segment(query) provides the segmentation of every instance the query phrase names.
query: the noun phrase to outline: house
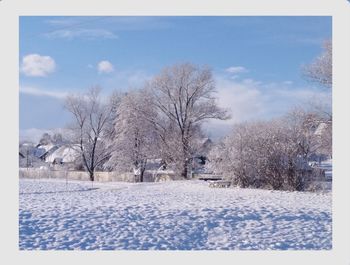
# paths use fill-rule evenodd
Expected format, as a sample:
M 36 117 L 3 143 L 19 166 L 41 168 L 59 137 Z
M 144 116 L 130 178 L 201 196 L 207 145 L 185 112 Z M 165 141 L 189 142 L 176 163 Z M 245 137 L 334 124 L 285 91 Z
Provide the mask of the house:
M 48 144 L 39 144 L 35 146 L 35 148 L 34 155 L 43 161 L 46 161 L 47 156 L 48 156 L 58 149 L 59 147 L 60 146 L 56 145 L 50 143 Z
M 316 128 L 314 134 L 318 136 L 322 136 L 331 125 L 331 124 L 325 122 L 321 122 Z
M 26 158 L 19 150 L 19 167 L 26 167 L 29 161 L 28 162 Z
M 80 154 L 77 150 L 75 145 L 63 145 L 54 149 L 49 149 L 53 151 L 47 152 L 47 154 L 45 157 L 45 162 L 49 163 L 53 165 L 74 164 L 74 163 L 80 155 Z

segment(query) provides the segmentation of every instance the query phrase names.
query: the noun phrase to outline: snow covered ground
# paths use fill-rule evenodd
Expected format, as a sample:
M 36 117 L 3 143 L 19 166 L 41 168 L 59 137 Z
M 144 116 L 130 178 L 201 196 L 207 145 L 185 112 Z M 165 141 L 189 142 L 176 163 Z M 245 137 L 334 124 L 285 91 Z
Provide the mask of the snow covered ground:
M 150 249 L 161 250 L 207 250 L 211 249 L 232 250 L 297 250 L 302 249 L 315 250 L 332 248 L 332 231 L 331 192 L 318 193 L 300 192 L 287 192 L 232 188 L 222 189 L 208 187 L 208 183 L 200 181 L 175 181 L 156 183 L 94 183 L 93 189 L 89 182 L 70 181 L 67 186 L 62 180 L 36 180 L 20 179 L 19 246 L 20 250 L 45 249 L 83 250 L 88 249 L 115 250 L 146 250 Z

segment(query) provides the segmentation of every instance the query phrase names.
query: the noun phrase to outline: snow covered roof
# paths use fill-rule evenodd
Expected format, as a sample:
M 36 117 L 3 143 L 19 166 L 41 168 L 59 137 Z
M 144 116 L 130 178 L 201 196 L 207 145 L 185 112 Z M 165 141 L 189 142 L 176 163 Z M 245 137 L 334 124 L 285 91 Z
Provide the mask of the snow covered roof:
M 57 145 L 51 144 L 44 145 L 38 144 L 36 147 L 36 148 L 45 150 L 46 153 L 48 151 Z
M 323 122 L 319 124 L 314 133 L 316 135 L 320 135 L 318 136 L 322 135 L 324 131 L 325 131 L 328 126 L 329 125 Z
M 64 163 L 67 163 L 74 162 L 79 155 L 79 152 L 76 150 L 71 146 L 61 146 L 56 150 L 46 157 L 45 161 L 51 163 L 53 163 L 55 159 L 62 159 L 60 160 Z
M 44 159 L 44 158 L 49 152 L 53 152 L 54 150 L 58 148 L 58 146 L 53 144 L 49 144 L 45 145 L 38 144 L 35 148 L 34 151 L 34 155 L 39 158 Z

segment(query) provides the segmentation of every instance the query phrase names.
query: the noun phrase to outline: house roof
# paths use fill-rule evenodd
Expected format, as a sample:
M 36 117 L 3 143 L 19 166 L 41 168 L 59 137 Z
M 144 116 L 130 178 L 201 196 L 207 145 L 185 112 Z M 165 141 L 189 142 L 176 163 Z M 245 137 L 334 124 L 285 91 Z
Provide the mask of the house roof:
M 36 156 L 43 159 L 49 152 L 53 152 L 54 150 L 58 148 L 58 146 L 53 144 L 49 144 L 45 145 L 38 144 L 35 149 L 35 156 Z
M 319 124 L 314 133 L 316 135 L 317 135 L 321 136 L 327 128 L 329 125 L 326 123 L 323 122 Z
M 74 162 L 79 155 L 79 152 L 76 150 L 71 146 L 69 146 L 65 145 L 60 147 L 54 151 L 46 157 L 45 161 L 50 163 L 54 162 L 55 159 L 62 159 L 62 162 L 65 163 L 69 163 Z

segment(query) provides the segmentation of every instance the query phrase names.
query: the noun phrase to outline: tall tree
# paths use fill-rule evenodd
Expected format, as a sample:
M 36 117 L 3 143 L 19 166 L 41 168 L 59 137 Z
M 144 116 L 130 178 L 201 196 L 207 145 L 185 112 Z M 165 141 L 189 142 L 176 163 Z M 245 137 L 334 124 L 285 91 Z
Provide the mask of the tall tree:
M 315 82 L 316 82 L 323 86 L 330 88 L 332 87 L 332 44 L 331 40 L 328 40 L 324 42 L 323 47 L 323 52 L 317 57 L 314 60 L 311 64 L 304 66 L 303 71 L 304 76 L 309 80 Z
M 323 52 L 317 57 L 316 57 L 312 63 L 304 67 L 303 72 L 304 76 L 309 80 L 317 83 L 327 88 L 332 88 L 332 44 L 331 40 L 326 40 L 323 45 Z M 311 106 L 313 107 L 314 111 L 318 113 L 319 117 L 319 125 L 322 130 L 319 130 L 318 134 L 319 138 L 319 146 L 322 147 L 318 151 L 332 155 L 332 120 L 331 97 L 329 97 L 329 100 L 326 105 L 325 102 L 311 102 Z
M 162 140 L 166 147 L 171 151 L 173 159 L 178 166 L 181 176 L 185 178 L 189 178 L 190 168 L 192 161 L 194 151 L 194 137 L 198 132 L 202 123 L 210 119 L 227 119 L 229 116 L 226 111 L 218 107 L 214 96 L 215 86 L 211 71 L 206 67 L 199 67 L 187 63 L 166 68 L 148 84 L 148 88 L 152 97 L 151 104 L 153 104 L 157 110 L 158 114 L 157 119 L 162 120 L 161 124 L 155 121 L 155 124 L 159 131 L 166 132 L 167 137 L 171 136 L 171 141 L 166 141 L 165 136 Z M 174 153 L 178 156 L 174 160 Z
M 95 87 L 90 89 L 87 93 L 71 95 L 67 96 L 65 103 L 65 107 L 74 116 L 72 127 L 74 133 L 73 140 L 74 145 L 81 154 L 82 161 L 86 170 L 89 174 L 90 180 L 94 182 L 94 174 L 96 169 L 102 165 L 110 155 L 110 151 L 106 143 L 105 138 L 108 126 L 108 124 L 112 122 L 114 104 L 102 102 L 100 95 L 100 88 Z
M 122 97 L 115 120 L 115 134 L 113 139 L 114 149 L 109 160 L 106 164 L 107 168 L 123 172 L 133 170 L 135 174 L 139 176 L 139 181 L 144 182 L 144 174 L 148 160 L 157 157 L 159 146 L 158 134 L 154 129 L 149 117 L 154 117 L 155 114 L 151 104 L 145 104 L 145 99 L 147 96 L 144 90 L 137 91 L 132 91 L 123 97 Z

